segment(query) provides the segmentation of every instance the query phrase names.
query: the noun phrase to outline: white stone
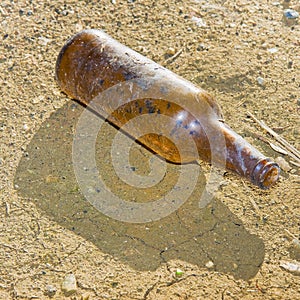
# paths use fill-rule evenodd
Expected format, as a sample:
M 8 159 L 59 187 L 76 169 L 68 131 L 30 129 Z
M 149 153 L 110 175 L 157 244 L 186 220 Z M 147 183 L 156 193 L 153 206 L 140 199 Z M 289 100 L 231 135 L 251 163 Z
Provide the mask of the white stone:
M 278 53 L 278 49 L 275 47 L 268 49 L 268 52 L 272 54 L 276 53 L 277 51 Z
M 192 15 L 191 20 L 196 23 L 197 26 L 202 27 L 206 27 L 206 22 L 201 18 L 194 16 L 193 17 Z
M 70 295 L 76 292 L 77 288 L 77 286 L 76 279 L 74 274 L 67 274 L 64 279 L 62 283 L 62 290 L 66 295 Z
M 264 79 L 262 77 L 258 77 L 257 80 L 258 84 L 260 85 L 264 85 Z
M 208 261 L 205 265 L 206 267 L 210 269 L 214 267 L 214 263 L 212 261 Z

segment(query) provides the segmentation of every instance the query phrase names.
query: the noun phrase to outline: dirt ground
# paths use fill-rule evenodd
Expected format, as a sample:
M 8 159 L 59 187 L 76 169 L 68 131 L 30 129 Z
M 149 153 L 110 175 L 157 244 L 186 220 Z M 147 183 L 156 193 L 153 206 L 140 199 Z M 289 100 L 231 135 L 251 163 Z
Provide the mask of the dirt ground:
M 6 1 L 1 3 L 1 26 L 0 63 L 1 73 L 0 166 L 1 170 L 0 187 L 1 202 L 0 211 L 0 299 L 178 299 L 300 299 L 300 277 L 279 266 L 284 262 L 300 263 L 300 247 L 295 243 L 300 237 L 299 169 L 290 157 L 273 150 L 264 140 L 276 141 L 248 116 L 248 111 L 268 125 L 299 150 L 300 68 L 300 24 L 283 21 L 283 10 L 288 7 L 300 11 L 299 1 L 240 0 L 236 1 L 184 1 L 176 0 L 138 1 Z M 69 37 L 85 28 L 103 29 L 116 39 L 205 89 L 215 96 L 223 111 L 226 123 L 264 153 L 273 158 L 284 157 L 291 167 L 288 171 L 283 171 L 278 184 L 269 190 L 262 191 L 234 174 L 226 173 L 216 197 L 205 209 L 199 209 L 197 202 L 202 192 L 209 166 L 204 165 L 195 188 L 188 200 L 178 211 L 156 222 L 141 224 L 124 223 L 105 216 L 91 206 L 80 193 L 72 165 L 72 145 L 74 129 L 83 108 L 60 92 L 54 78 L 54 69 L 57 56 L 62 46 Z M 113 171 L 109 151 L 116 129 L 106 123 L 98 149 L 98 164 L 105 172 L 104 180 L 123 197 L 143 202 L 154 195 L 158 197 L 172 187 L 179 171 L 176 165 L 168 164 L 166 177 L 155 190 L 129 190 Z M 136 144 L 132 149 L 137 169 L 147 174 L 147 162 L 152 155 Z M 77 289 L 68 293 L 61 289 L 66 274 L 75 274 Z M 181 50 L 180 55 L 172 60 L 167 58 Z

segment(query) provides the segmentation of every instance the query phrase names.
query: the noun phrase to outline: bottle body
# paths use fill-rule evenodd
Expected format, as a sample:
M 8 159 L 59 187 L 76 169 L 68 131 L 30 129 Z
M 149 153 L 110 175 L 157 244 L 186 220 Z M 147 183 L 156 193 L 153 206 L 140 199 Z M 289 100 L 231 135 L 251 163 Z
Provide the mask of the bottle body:
M 279 167 L 268 159 L 241 137 L 230 129 L 222 120 L 222 114 L 218 105 L 210 95 L 205 91 L 116 41 L 101 31 L 93 30 L 85 30 L 75 36 L 65 44 L 59 55 L 56 66 L 56 78 L 61 89 L 69 96 L 86 105 L 90 105 L 102 93 L 114 90 L 105 100 L 100 99 L 97 103 L 99 109 L 110 122 L 121 128 L 129 121 L 139 116 L 149 115 L 153 116 L 153 121 L 144 125 L 150 128 L 149 133 L 141 136 L 134 132 L 134 128 L 129 129 L 127 133 L 151 150 L 169 161 L 176 163 L 191 163 L 199 158 L 209 161 L 214 157 L 214 162 L 224 160 L 224 166 L 229 169 L 248 179 L 262 188 L 267 188 L 277 181 L 279 174 Z M 161 120 L 160 116 L 166 116 L 169 129 L 165 132 L 155 125 Z M 191 137 L 197 149 L 197 156 L 189 146 Z M 122 102 L 117 98 L 127 98 Z

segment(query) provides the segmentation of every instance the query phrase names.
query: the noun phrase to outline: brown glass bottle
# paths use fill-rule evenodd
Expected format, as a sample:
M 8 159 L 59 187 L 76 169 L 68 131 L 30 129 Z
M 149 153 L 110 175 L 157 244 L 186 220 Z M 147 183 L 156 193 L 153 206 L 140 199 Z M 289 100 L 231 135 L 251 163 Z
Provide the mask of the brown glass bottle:
M 138 116 L 147 115 L 153 115 L 153 122 L 147 123 L 150 132 L 142 136 L 135 136 L 135 132 L 126 132 L 145 146 L 169 161 L 176 163 L 188 163 L 197 160 L 198 156 L 202 159 L 209 161 L 213 158 L 214 162 L 220 161 L 220 165 L 224 164 L 227 168 L 250 180 L 256 185 L 264 189 L 268 188 L 278 180 L 280 170 L 277 164 L 262 154 L 231 129 L 223 122 L 220 108 L 213 98 L 205 91 L 118 42 L 103 32 L 96 30 L 84 30 L 73 37 L 64 45 L 58 57 L 56 65 L 56 78 L 61 89 L 69 96 L 86 105 L 91 105 L 100 94 L 113 89 L 111 101 L 104 100 L 96 101 L 95 109 L 101 113 L 112 123 L 121 128 L 130 120 Z M 172 128 L 168 133 L 172 139 L 158 132 L 151 131 L 151 123 L 155 129 L 155 117 L 161 115 L 168 116 L 168 128 Z M 116 105 L 118 95 L 122 98 L 129 90 L 132 95 L 131 101 L 127 100 L 120 105 Z M 189 146 L 191 137 L 197 148 L 197 157 L 189 150 Z M 183 147 L 183 151 L 178 150 L 178 143 Z

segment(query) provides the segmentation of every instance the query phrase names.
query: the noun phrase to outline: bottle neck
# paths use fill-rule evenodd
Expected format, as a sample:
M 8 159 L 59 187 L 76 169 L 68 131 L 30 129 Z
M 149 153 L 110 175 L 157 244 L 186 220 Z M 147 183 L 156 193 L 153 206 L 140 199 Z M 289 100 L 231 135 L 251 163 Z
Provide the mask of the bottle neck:
M 273 185 L 277 181 L 279 177 L 280 169 L 278 165 L 270 159 L 264 156 L 264 155 L 251 145 L 239 135 L 232 130 L 232 129 L 222 122 L 220 122 L 220 127 L 225 139 L 226 147 L 226 169 L 231 170 L 248 179 L 254 184 L 258 186 L 263 189 L 267 189 Z

